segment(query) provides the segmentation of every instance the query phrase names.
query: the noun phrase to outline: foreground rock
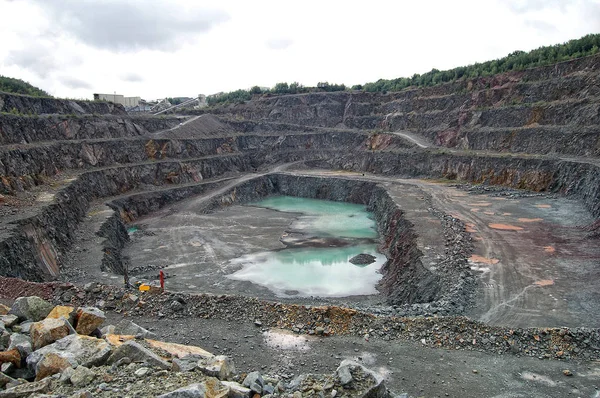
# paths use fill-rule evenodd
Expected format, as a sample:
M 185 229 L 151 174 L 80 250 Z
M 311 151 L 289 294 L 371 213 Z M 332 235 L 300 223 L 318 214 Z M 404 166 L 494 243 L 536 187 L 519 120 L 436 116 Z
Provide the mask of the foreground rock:
M 127 341 L 114 351 L 114 352 L 108 359 L 108 364 L 112 364 L 124 358 L 129 358 L 131 361 L 136 362 L 148 363 L 149 365 L 163 369 L 170 369 L 171 365 L 154 353 L 140 344 L 134 341 Z
M 101 365 L 105 363 L 112 351 L 111 347 L 105 340 L 92 337 L 77 335 L 70 335 L 38 350 L 27 357 L 27 365 L 32 369 L 38 370 L 38 365 L 46 356 L 53 355 L 59 356 L 70 363 L 73 362 L 77 365 L 82 365 L 88 367 Z
M 30 331 L 34 350 L 40 349 L 41 348 L 65 337 L 71 333 L 71 328 L 67 320 L 63 318 L 56 319 L 54 318 L 48 318 L 44 320 L 33 324 Z
M 83 335 L 88 335 L 101 326 L 104 322 L 106 318 L 103 312 L 97 308 L 91 307 L 84 307 L 86 308 L 81 308 L 77 311 L 76 320 L 76 332 Z
M 16 300 L 10 309 L 9 313 L 17 316 L 21 320 L 30 320 L 35 322 L 43 320 L 51 312 L 54 307 L 52 304 L 36 296 L 29 297 L 21 297 Z

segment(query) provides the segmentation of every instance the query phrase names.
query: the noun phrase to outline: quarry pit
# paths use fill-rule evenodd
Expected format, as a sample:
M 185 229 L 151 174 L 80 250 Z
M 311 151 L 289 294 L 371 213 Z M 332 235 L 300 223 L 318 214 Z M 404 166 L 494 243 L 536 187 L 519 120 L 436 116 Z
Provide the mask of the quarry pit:
M 216 108 L 194 115 L 128 116 L 121 107 L 108 103 L 85 103 L 0 93 L 0 110 L 17 109 L 21 114 L 0 115 L 0 276 L 34 282 L 102 283 L 108 289 L 123 289 L 124 283 L 157 283 L 158 271 L 166 272 L 166 291 L 209 301 L 224 297 L 235 302 L 280 306 L 291 312 L 323 307 L 349 309 L 357 317 L 377 316 L 372 328 L 340 329 L 336 334 L 373 338 L 388 320 L 447 324 L 455 341 L 428 339 L 424 325 L 417 333 L 402 332 L 387 338 L 420 342 L 425 347 L 459 347 L 491 353 L 587 362 L 600 359 L 600 227 L 600 96 L 581 97 L 569 87 L 595 87 L 600 57 L 594 56 L 547 67 L 395 93 L 340 92 L 273 96 Z M 324 236 L 299 227 L 307 215 L 299 211 L 281 211 L 260 207 L 261 200 L 292 197 L 352 204 L 371 215 L 372 227 L 372 236 Z M 321 275 L 312 269 L 296 279 L 311 282 L 311 273 L 324 284 L 293 286 L 294 279 L 262 283 L 273 271 L 259 267 L 277 253 L 301 249 L 324 267 L 332 266 L 321 259 L 335 247 L 345 266 Z M 504 336 L 506 344 L 462 337 L 463 326 Z M 371 269 L 347 263 L 351 256 L 368 252 L 378 259 Z M 573 389 L 588 392 L 599 377 L 592 371 Z M 539 342 L 542 329 L 552 341 L 539 350 L 528 347 L 527 336 Z M 160 318 L 184 316 L 170 308 L 138 314 Z M 272 320 L 271 325 L 290 330 L 298 329 L 292 322 Z M 249 266 L 261 271 L 248 277 L 239 277 Z M 569 339 L 563 341 L 565 328 L 571 330 Z M 523 339 L 514 343 L 514 331 Z

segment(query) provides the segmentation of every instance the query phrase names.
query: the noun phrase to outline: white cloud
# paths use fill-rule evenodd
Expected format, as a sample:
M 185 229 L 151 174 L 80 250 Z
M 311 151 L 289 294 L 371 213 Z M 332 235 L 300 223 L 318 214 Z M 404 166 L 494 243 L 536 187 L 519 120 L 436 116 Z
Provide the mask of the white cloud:
M 142 49 L 156 49 L 166 51 L 175 51 L 185 42 L 192 40 L 195 35 L 208 32 L 216 25 L 227 20 L 229 16 L 223 10 L 198 7 L 195 2 L 189 2 L 189 6 L 170 1 L 160 0 L 51 0 L 32 0 L 47 12 L 57 26 L 90 46 L 116 51 L 134 51 Z
M 0 69 L 3 74 L 25 79 L 58 96 L 91 98 L 92 92 L 112 92 L 151 99 L 172 96 L 191 96 L 258 86 L 270 86 L 283 81 L 314 85 L 321 81 L 350 85 L 426 72 L 434 68 L 445 69 L 501 57 L 516 50 L 526 51 L 544 45 L 559 43 L 600 30 L 600 0 L 456 0 L 451 2 L 443 0 L 349 2 L 340 0 L 289 2 L 270 0 L 187 1 L 183 0 L 26 0 L 0 1 L 1 24 Z
M 273 50 L 283 50 L 288 48 L 293 44 L 293 40 L 288 38 L 273 38 L 266 41 L 266 43 L 267 47 Z

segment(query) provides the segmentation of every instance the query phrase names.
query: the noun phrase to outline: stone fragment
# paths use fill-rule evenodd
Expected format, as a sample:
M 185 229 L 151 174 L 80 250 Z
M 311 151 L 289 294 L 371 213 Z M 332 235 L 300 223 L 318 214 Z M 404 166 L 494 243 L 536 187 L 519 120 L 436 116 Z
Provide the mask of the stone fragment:
M 70 398 L 93 398 L 93 396 L 90 391 L 84 390 L 80 390 L 67 397 Z
M 104 312 L 94 307 L 86 307 L 78 309 L 76 317 L 76 325 L 75 329 L 78 333 L 83 335 L 87 335 L 91 334 L 94 330 L 101 326 L 104 322 L 106 318 Z
M 18 316 L 13 314 L 8 314 L 0 317 L 0 319 L 6 328 L 11 328 L 17 324 L 19 320 Z
M 36 296 L 32 296 L 28 297 L 23 297 L 17 298 L 10 309 L 9 314 L 14 314 L 21 320 L 30 320 L 35 322 L 43 320 L 51 311 L 54 306 L 50 303 Z
M 206 392 L 205 387 L 203 383 L 195 383 L 197 384 L 192 384 L 176 390 L 171 392 L 166 393 L 158 396 L 157 398 L 205 398 L 205 394 Z
M 58 319 L 48 318 L 33 324 L 30 331 L 31 338 L 33 342 L 33 349 L 36 350 L 50 344 L 67 336 L 70 334 L 71 330 L 66 319 Z
M 366 368 L 362 365 L 356 362 L 349 360 L 343 360 L 336 371 L 337 377 L 341 379 L 340 373 L 345 371 L 341 369 L 348 369 L 353 380 L 357 379 L 361 381 L 360 383 L 353 383 L 353 391 L 352 395 L 367 398 L 380 398 L 386 396 L 388 392 L 385 386 L 383 377 Z
M 129 357 L 134 362 L 145 362 L 152 366 L 164 369 L 170 369 L 170 364 L 162 359 L 153 352 L 134 341 L 131 340 L 126 342 L 116 349 L 109 358 L 107 363 L 112 364 L 124 357 Z
M 153 338 L 157 336 L 152 332 L 126 319 L 122 319 L 118 324 L 114 326 L 114 331 L 111 333 L 115 334 L 130 335 L 137 336 L 145 338 Z
M 242 384 L 245 387 L 249 388 L 253 392 L 258 394 L 262 394 L 264 384 L 264 380 L 260 373 L 255 371 L 248 374 L 244 380 Z
M 339 381 L 342 386 L 346 386 L 350 384 L 353 380 L 353 379 L 349 366 L 341 366 L 337 369 L 336 374 Z
M 570 370 L 566 369 L 564 371 L 563 369 L 563 374 L 566 376 L 573 376 L 573 374 Z
M 220 381 L 223 385 L 229 388 L 229 398 L 250 398 L 251 390 L 238 383 L 231 381 Z
M 14 379 L 4 373 L 0 373 L 0 388 L 2 388 L 11 382 L 14 382 Z
M 210 378 L 202 383 L 195 383 L 171 392 L 158 396 L 158 398 L 223 398 L 228 396 L 230 392 L 229 387 L 225 386 L 217 378 Z
M 76 361 L 71 358 L 67 358 L 55 353 L 48 353 L 38 362 L 35 368 L 36 376 L 36 380 L 41 380 L 49 376 L 59 373 L 70 367 L 78 366 L 77 365 Z
M 87 367 L 103 365 L 112 352 L 111 346 L 104 340 L 91 337 L 72 334 L 40 349 L 34 352 L 27 357 L 27 364 L 31 369 L 35 369 L 37 365 L 47 353 L 53 353 L 57 354 L 67 359 L 73 359 L 78 365 L 82 365 Z
M 4 349 L 8 347 L 10 339 L 11 334 L 7 331 L 6 330 L 1 322 L 0 323 L 0 349 Z
M 30 329 L 34 322 L 30 321 L 26 321 L 20 324 L 21 328 L 21 333 L 26 334 L 30 334 Z
M 84 366 L 77 366 L 73 371 L 70 380 L 72 384 L 76 387 L 84 387 L 90 384 L 94 379 L 96 375 L 93 371 L 88 368 Z
M 11 308 L 5 305 L 0 303 L 0 315 L 7 315 L 10 309 Z
M 101 335 L 104 336 L 114 334 L 116 334 L 115 330 L 116 330 L 114 325 L 106 325 L 100 329 Z
M 202 371 L 205 375 L 216 377 L 222 380 L 226 380 L 231 378 L 235 373 L 235 367 L 231 358 L 226 356 L 221 355 L 208 358 L 202 358 L 198 363 L 198 369 Z
M 75 320 L 76 312 L 75 308 L 71 306 L 55 306 L 52 310 L 47 316 L 46 318 L 51 318 L 58 319 L 62 317 L 68 320 L 71 325 L 75 325 Z
M 15 370 L 16 368 L 16 366 L 11 362 L 7 362 L 0 364 L 0 372 L 4 373 L 5 374 L 9 374 Z
M 20 367 L 22 358 L 20 353 L 18 349 L 14 348 L 6 351 L 0 352 L 0 364 L 7 363 L 11 363 L 15 365 L 16 367 Z
M 70 380 L 74 370 L 73 367 L 69 367 L 65 369 L 60 373 L 59 382 L 60 382 L 64 384 L 67 384 L 71 382 L 71 380 Z
M 187 372 L 195 370 L 198 366 L 199 363 L 204 357 L 197 355 L 192 354 L 181 358 L 174 358 L 172 361 L 172 370 L 178 372 Z
M 138 369 L 133 373 L 138 377 L 144 377 L 150 373 L 151 373 L 151 369 L 146 367 L 142 367 Z
M 23 334 L 18 333 L 14 333 L 10 335 L 9 344 L 9 350 L 14 348 L 18 349 L 23 359 L 33 352 L 32 345 L 32 341 L 30 337 Z
M 171 356 L 181 358 L 191 354 L 199 355 L 205 357 L 213 357 L 213 354 L 199 347 L 195 346 L 164 342 L 150 339 L 146 339 L 146 342 L 152 347 L 166 352 L 170 354 Z
M 223 398 L 229 396 L 229 388 L 221 383 L 218 379 L 212 377 L 209 378 L 203 383 L 205 388 L 205 398 Z
M 28 397 L 34 394 L 38 394 L 47 392 L 49 390 L 51 381 L 50 379 L 45 379 L 45 380 L 22 384 L 12 387 L 0 392 L 0 398 L 17 398 Z

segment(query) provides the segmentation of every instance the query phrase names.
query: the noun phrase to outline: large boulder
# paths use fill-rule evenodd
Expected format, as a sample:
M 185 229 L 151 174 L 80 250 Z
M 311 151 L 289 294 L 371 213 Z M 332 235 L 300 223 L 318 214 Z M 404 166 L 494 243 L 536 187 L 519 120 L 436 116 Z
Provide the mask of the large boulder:
M 235 367 L 230 357 L 221 355 L 207 358 L 202 358 L 198 363 L 198 368 L 205 374 L 209 376 L 217 377 L 221 380 L 227 380 L 231 378 L 235 373 Z
M 34 394 L 41 394 L 46 392 L 50 389 L 51 381 L 49 378 L 44 380 L 31 383 L 26 383 L 18 385 L 0 392 L 0 398 L 15 398 L 28 397 Z
M 41 348 L 65 337 L 69 335 L 72 329 L 67 320 L 63 318 L 58 319 L 52 318 L 47 318 L 32 325 L 30 332 L 34 350 Z
M 106 318 L 104 312 L 94 307 L 86 307 L 78 309 L 76 317 L 76 326 L 75 328 L 78 334 L 88 335 L 91 334 L 94 330 L 100 327 L 104 322 Z
M 75 366 L 77 366 L 77 362 L 72 358 L 66 357 L 54 352 L 49 352 L 38 362 L 35 368 L 36 380 L 41 380 L 47 377 L 58 373 L 62 373 L 66 369 Z
M 36 296 L 31 296 L 29 297 L 23 297 L 17 298 L 10 309 L 9 314 L 15 314 L 21 321 L 30 320 L 35 322 L 43 320 L 50 313 L 54 306 L 50 303 Z
M 217 379 L 213 378 L 208 378 L 207 380 L 201 383 L 195 383 L 168 393 L 158 396 L 158 398 L 224 398 L 228 396 L 230 392 L 230 388 L 222 383 Z
M 30 369 L 35 370 L 39 362 L 48 354 L 53 353 L 70 360 L 74 360 L 78 365 L 82 365 L 87 367 L 103 365 L 111 354 L 112 348 L 105 340 L 87 336 L 73 334 L 59 340 L 36 351 L 27 357 L 27 363 Z
M 383 398 L 389 395 L 384 384 L 384 380 L 382 376 L 368 369 L 362 365 L 351 360 L 343 360 L 336 371 L 335 378 L 344 388 L 351 388 L 353 391 L 353 395 L 363 398 Z
M 171 365 L 166 361 L 165 361 L 153 352 L 134 341 L 131 340 L 126 342 L 116 349 L 108 359 L 108 364 L 112 364 L 123 358 L 128 357 L 134 362 L 145 362 L 152 366 L 164 369 L 170 369 Z
M 153 338 L 157 336 L 150 331 L 126 319 L 123 319 L 113 327 L 115 328 L 110 332 L 114 334 L 127 335 L 132 335 L 137 337 L 148 338 Z

